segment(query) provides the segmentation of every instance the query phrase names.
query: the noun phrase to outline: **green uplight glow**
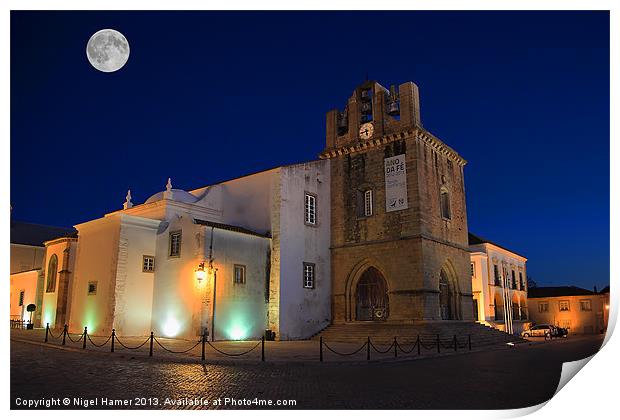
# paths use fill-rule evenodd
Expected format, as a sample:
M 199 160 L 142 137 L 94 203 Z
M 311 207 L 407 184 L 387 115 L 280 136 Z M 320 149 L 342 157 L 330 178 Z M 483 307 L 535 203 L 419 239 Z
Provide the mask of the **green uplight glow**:
M 238 325 L 236 325 L 231 327 L 228 331 L 228 335 L 231 340 L 243 340 L 247 338 L 247 333 L 245 329 Z

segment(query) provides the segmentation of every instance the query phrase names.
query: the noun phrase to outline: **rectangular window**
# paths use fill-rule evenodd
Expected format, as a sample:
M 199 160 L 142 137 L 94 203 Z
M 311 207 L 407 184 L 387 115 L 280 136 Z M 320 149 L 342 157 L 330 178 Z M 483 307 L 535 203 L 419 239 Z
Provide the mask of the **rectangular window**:
M 570 308 L 569 301 L 565 300 L 561 301 L 559 301 L 559 311 L 570 311 Z
M 315 286 L 315 264 L 311 263 L 304 262 L 303 265 L 303 287 L 306 288 L 313 289 Z
M 511 281 L 511 285 L 512 289 L 516 289 L 517 288 L 515 272 L 513 269 L 511 272 L 512 276 Z
M 23 306 L 24 302 L 25 291 L 23 290 L 21 290 L 19 296 L 19 305 L 17 306 Z
M 88 285 L 88 295 L 96 295 L 97 291 L 97 282 L 89 282 Z
M 233 283 L 236 284 L 245 284 L 246 282 L 246 267 L 243 265 L 234 264 L 234 272 Z
M 450 204 L 449 193 L 446 191 L 442 191 L 441 194 L 441 214 L 444 219 L 451 219 Z
M 549 307 L 548 302 L 539 302 L 538 305 L 539 312 L 543 313 L 544 312 L 548 312 Z
M 472 262 L 470 265 L 471 269 L 471 275 L 473 279 L 475 276 L 475 263 Z
M 364 193 L 364 215 L 367 216 L 372 216 L 373 212 L 373 194 L 372 190 L 366 190 Z
M 154 272 L 154 256 L 143 255 L 143 264 L 142 271 L 151 273 Z
M 180 231 L 175 231 L 170 233 L 169 242 L 169 256 L 174 257 L 178 257 L 180 256 L 180 252 L 182 239 L 182 232 Z
M 525 290 L 524 284 L 523 281 L 523 277 L 522 272 L 519 272 L 519 286 L 520 290 Z
M 305 193 L 305 224 L 310 225 L 316 225 L 316 196 L 309 193 Z
M 500 279 L 499 268 L 497 264 L 494 264 L 494 281 L 496 286 L 499 286 L 500 284 Z
M 580 300 L 580 307 L 581 311 L 590 311 L 592 310 L 591 305 L 591 300 L 587 299 L 589 300 Z

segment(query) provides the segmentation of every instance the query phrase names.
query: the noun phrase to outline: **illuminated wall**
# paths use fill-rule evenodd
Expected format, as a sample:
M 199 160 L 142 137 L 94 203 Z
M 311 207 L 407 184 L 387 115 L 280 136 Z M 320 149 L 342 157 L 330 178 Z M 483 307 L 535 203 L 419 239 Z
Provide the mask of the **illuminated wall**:
M 115 295 L 113 327 L 120 336 L 141 336 L 150 334 L 152 319 L 152 308 L 155 272 L 145 272 L 143 268 L 143 256 L 155 256 L 155 265 L 162 259 L 156 256 L 156 235 L 161 221 L 125 214 L 121 214 L 120 219 L 121 224 L 119 237 L 116 274 L 114 282 L 114 291 Z
M 23 319 L 28 320 L 30 315 L 26 310 L 27 304 L 36 304 L 36 293 L 37 279 L 39 274 L 39 270 L 27 271 L 10 275 L 10 313 L 11 319 Z M 24 297 L 22 306 L 19 305 L 19 297 L 22 290 L 24 291 Z
M 69 322 L 69 332 L 81 333 L 86 325 L 90 333 L 106 335 L 111 333 L 113 318 L 114 290 L 120 228 L 120 216 L 101 218 L 75 226 L 78 231 L 78 246 L 71 298 L 71 308 Z M 96 293 L 89 293 L 89 283 L 96 283 Z
M 562 327 L 568 329 L 570 334 L 596 334 L 606 329 L 605 309 L 606 299 L 608 295 L 596 294 L 591 295 L 575 296 L 566 296 L 539 298 L 528 298 L 530 311 L 530 317 L 535 324 L 550 324 Z M 581 301 L 590 301 L 590 310 L 582 310 Z M 564 301 L 568 302 L 568 310 L 560 311 L 560 301 Z M 548 311 L 541 311 L 539 303 L 545 303 Z
M 44 328 L 48 322 L 51 328 L 63 328 L 66 319 L 63 314 L 70 313 L 72 286 L 72 273 L 74 269 L 75 260 L 75 256 L 77 249 L 77 241 L 73 238 L 61 238 L 46 242 L 46 253 L 44 261 L 43 271 L 44 277 L 42 287 L 41 324 Z M 50 260 L 54 254 L 57 258 L 56 275 L 56 283 L 55 288 L 48 293 L 47 288 Z M 63 298 L 63 302 L 58 301 Z

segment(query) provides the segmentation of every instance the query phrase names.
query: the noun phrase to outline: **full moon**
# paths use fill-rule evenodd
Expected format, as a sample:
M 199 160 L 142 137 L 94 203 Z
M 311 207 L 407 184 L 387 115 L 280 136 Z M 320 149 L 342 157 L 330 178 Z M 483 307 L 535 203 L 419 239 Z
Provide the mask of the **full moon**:
M 113 72 L 118 70 L 125 65 L 129 57 L 130 50 L 128 40 L 119 32 L 112 29 L 103 29 L 92 35 L 87 44 L 86 51 L 88 60 L 94 68 L 103 72 Z

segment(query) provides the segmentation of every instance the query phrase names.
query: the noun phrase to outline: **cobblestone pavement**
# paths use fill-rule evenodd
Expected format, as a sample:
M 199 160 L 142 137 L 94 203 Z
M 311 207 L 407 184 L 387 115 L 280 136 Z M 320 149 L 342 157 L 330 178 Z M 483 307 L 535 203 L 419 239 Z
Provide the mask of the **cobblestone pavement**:
M 451 356 L 410 361 L 339 364 L 280 364 L 263 363 L 232 365 L 217 365 L 155 360 L 130 355 L 54 348 L 11 340 L 11 407 L 22 408 L 25 401 L 54 398 L 52 408 L 83 408 L 86 400 L 95 399 L 88 408 L 123 408 L 107 405 L 111 400 L 125 399 L 131 403 L 124 408 L 257 408 L 262 406 L 233 404 L 229 399 L 257 401 L 266 400 L 290 402 L 285 408 L 332 409 L 352 408 L 359 409 L 497 409 L 526 407 L 544 402 L 552 396 L 559 380 L 562 362 L 584 358 L 596 352 L 602 343 L 601 335 L 521 346 L 510 349 L 464 353 Z M 69 398 L 69 406 L 64 405 L 63 398 Z

